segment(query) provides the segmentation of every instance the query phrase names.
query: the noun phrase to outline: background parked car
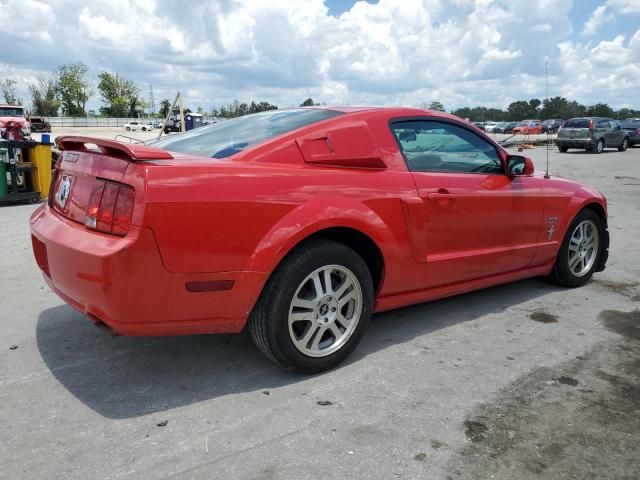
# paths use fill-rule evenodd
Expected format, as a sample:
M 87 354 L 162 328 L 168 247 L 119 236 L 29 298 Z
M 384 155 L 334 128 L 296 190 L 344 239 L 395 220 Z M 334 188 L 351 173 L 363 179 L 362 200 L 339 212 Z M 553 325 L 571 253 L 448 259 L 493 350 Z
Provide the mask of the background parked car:
M 130 123 L 125 123 L 124 128 L 128 131 L 134 131 L 138 130 L 147 131 L 152 129 L 152 126 L 150 125 L 139 122 L 128 122 Z
M 542 133 L 542 125 L 539 120 L 535 120 L 527 119 L 529 120 L 524 120 L 518 123 L 517 127 L 514 127 L 512 133 L 515 134 L 537 134 Z
M 515 128 L 518 124 L 518 122 L 503 122 L 496 127 L 494 131 L 496 133 L 510 134 L 513 133 L 513 128 Z
M 28 122 L 30 123 L 32 132 L 51 132 L 51 126 L 49 122 L 47 122 L 45 118 L 40 116 L 28 116 Z
M 640 143 L 640 118 L 628 118 L 622 122 L 622 127 L 627 133 L 629 137 L 629 147 Z
M 569 119 L 558 132 L 556 143 L 560 152 L 565 152 L 570 148 L 575 148 L 584 149 L 589 152 L 600 153 L 606 148 L 618 148 L 619 151 L 625 151 L 629 144 L 629 134 L 627 130 L 623 129 L 619 122 L 610 118 L 602 117 L 581 117 Z
M 561 119 L 549 119 L 542 122 L 542 133 L 557 133 L 560 127 L 564 124 L 565 120 Z
M 473 122 L 471 123 L 479 129 L 483 131 L 485 130 L 485 122 Z
M 494 133 L 495 131 L 495 129 L 498 124 L 497 122 L 486 122 L 484 127 L 484 131 L 488 133 Z

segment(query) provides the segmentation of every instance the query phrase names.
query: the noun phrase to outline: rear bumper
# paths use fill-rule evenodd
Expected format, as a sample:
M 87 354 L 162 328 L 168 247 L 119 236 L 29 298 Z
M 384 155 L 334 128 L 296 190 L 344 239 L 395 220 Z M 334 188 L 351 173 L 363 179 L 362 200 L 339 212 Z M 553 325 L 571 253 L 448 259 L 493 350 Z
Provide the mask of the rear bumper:
M 60 216 L 44 204 L 31 216 L 31 231 L 35 257 L 49 287 L 71 306 L 106 324 L 117 332 L 126 335 L 169 335 L 211 333 L 233 333 L 241 331 L 252 308 L 268 276 L 266 272 L 227 272 L 184 274 L 174 274 L 165 270 L 152 230 L 134 226 L 125 237 L 115 237 L 87 231 L 84 226 Z M 196 285 L 222 285 L 227 289 L 214 291 L 188 291 L 187 284 L 192 282 L 205 282 Z
M 585 149 L 593 146 L 594 144 L 591 139 L 572 139 L 556 138 L 556 145 L 560 147 Z
M 632 145 L 640 144 L 640 135 L 630 135 L 629 138 L 629 144 Z

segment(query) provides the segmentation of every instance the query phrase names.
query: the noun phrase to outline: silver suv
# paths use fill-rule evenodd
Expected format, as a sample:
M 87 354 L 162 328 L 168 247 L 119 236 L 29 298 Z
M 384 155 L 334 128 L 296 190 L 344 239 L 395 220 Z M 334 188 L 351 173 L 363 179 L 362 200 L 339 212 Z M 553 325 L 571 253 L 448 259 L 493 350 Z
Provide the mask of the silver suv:
M 584 149 L 589 152 L 600 153 L 606 148 L 618 148 L 619 151 L 625 151 L 629 144 L 629 135 L 627 131 L 623 129 L 618 121 L 609 118 L 601 117 L 582 117 L 569 119 L 559 130 L 556 143 L 560 152 L 566 152 L 570 148 L 575 148 Z

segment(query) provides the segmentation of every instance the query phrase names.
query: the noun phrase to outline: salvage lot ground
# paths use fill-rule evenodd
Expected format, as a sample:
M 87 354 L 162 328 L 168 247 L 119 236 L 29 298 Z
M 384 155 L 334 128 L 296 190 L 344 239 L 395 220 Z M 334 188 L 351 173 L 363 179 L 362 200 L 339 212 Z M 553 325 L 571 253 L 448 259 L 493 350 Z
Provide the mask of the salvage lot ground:
M 0 285 L 0 413 L 4 422 L 0 434 L 0 478 L 138 478 L 333 479 L 356 478 L 499 479 L 640 478 L 640 283 L 640 214 L 640 147 L 621 153 L 612 150 L 600 155 L 550 152 L 552 172 L 591 183 L 606 194 L 610 203 L 611 255 L 607 269 L 586 286 L 575 290 L 560 289 L 537 278 L 375 316 L 364 340 L 344 366 L 319 376 L 300 376 L 283 372 L 260 356 L 246 335 L 167 338 L 114 338 L 63 303 L 46 288 L 32 258 L 27 223 L 33 206 L 0 208 Z M 545 149 L 527 150 L 539 169 L 544 167 Z

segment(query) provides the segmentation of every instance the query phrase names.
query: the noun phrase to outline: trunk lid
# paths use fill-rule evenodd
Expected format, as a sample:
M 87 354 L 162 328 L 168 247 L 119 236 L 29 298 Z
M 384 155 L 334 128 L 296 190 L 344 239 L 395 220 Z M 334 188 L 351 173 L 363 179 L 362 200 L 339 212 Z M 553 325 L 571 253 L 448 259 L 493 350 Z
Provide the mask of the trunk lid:
M 61 137 L 56 140 L 57 146 L 62 152 L 56 166 L 49 196 L 49 205 L 58 213 L 74 221 L 85 224 L 87 216 L 87 211 L 90 205 L 94 191 L 100 182 L 108 184 L 131 185 L 124 177 L 128 167 L 131 163 L 149 159 L 169 159 L 173 157 L 163 150 L 142 145 L 128 145 L 113 141 L 86 137 Z M 105 189 L 105 192 L 115 192 L 115 189 Z M 111 199 L 112 203 L 117 200 Z

